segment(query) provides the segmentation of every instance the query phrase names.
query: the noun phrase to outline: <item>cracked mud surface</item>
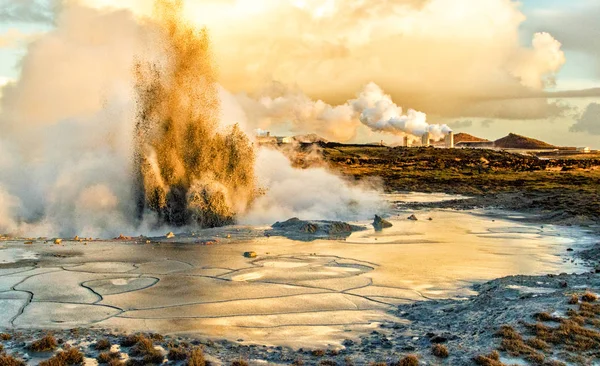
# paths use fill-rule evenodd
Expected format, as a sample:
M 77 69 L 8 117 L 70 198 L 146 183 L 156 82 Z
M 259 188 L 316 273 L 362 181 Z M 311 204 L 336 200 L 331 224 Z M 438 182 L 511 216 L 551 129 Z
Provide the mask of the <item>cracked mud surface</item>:
M 262 229 L 234 227 L 215 229 L 146 244 L 132 240 L 80 242 L 65 240 L 61 246 L 35 240 L 30 246 L 19 240 L 0 242 L 0 254 L 7 259 L 0 268 L 0 304 L 4 310 L 0 320 L 0 327 L 11 329 L 67 329 L 82 327 L 128 332 L 145 331 L 229 340 L 243 344 L 260 344 L 299 347 L 340 347 L 344 340 L 355 339 L 382 327 L 395 327 L 411 323 L 396 311 L 397 306 L 432 299 L 461 299 L 474 294 L 472 284 L 514 274 L 539 275 L 549 273 L 587 271 L 585 266 L 567 255 L 566 248 L 585 249 L 593 239 L 579 229 L 534 226 L 483 215 L 479 212 L 458 212 L 433 210 L 416 213 L 422 219 L 416 222 L 406 220 L 407 214 L 402 212 L 390 219 L 394 224 L 393 228 L 377 233 L 370 229 L 352 234 L 347 240 L 295 241 L 279 237 L 265 237 Z M 257 251 L 258 258 L 250 259 L 243 256 L 246 251 Z

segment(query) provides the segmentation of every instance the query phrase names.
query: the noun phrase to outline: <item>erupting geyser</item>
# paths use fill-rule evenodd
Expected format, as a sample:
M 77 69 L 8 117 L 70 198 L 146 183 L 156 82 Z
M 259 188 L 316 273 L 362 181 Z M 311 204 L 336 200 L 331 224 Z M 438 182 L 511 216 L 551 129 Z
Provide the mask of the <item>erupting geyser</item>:
M 156 19 L 165 39 L 164 48 L 167 59 L 162 61 L 140 61 L 136 67 L 138 112 L 135 130 L 135 197 L 140 218 L 148 209 L 158 214 L 159 222 L 177 226 L 192 225 L 211 227 L 232 223 L 236 214 L 245 211 L 255 195 L 253 147 L 244 133 L 236 125 L 228 131 L 219 131 L 220 105 L 209 39 L 206 30 L 198 31 L 184 21 L 181 15 L 181 0 L 157 0 L 156 5 Z

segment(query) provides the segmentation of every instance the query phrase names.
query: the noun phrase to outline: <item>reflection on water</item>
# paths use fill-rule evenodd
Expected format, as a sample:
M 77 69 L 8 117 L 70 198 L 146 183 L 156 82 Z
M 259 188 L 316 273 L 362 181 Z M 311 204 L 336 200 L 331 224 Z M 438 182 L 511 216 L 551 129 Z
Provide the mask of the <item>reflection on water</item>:
M 0 289 L 33 293 L 35 298 L 14 321 L 14 326 L 47 328 L 88 326 L 168 333 L 191 333 L 255 343 L 301 346 L 326 346 L 377 328 L 383 322 L 403 322 L 395 314 L 395 304 L 438 298 L 460 298 L 473 294 L 471 287 L 473 283 L 516 274 L 538 274 L 585 271 L 584 267 L 569 261 L 566 248 L 578 248 L 591 242 L 592 238 L 580 229 L 527 225 L 484 215 L 482 211 L 464 212 L 431 210 L 416 212 L 417 222 L 406 219 L 412 213 L 400 212 L 389 219 L 394 226 L 381 232 L 375 232 L 368 221 L 361 222 L 368 230 L 354 233 L 345 241 L 336 240 L 296 241 L 280 237 L 264 237 L 260 231 L 232 227 L 212 230 L 176 240 L 190 244 L 164 243 L 157 245 L 138 245 L 120 242 L 94 243 L 85 247 L 78 243 L 66 243 L 61 247 L 34 245 L 30 250 L 43 259 L 43 268 L 29 268 L 17 273 L 0 271 Z M 15 296 L 9 300 L 0 300 L 10 314 L 3 315 L 0 321 L 15 317 L 26 300 Z M 230 237 L 211 245 L 200 245 L 209 231 L 211 236 Z M 56 255 L 74 248 L 82 252 L 81 256 L 68 257 Z M 252 250 L 259 255 L 254 259 L 245 258 L 242 253 Z M 13 254 L 17 253 L 13 247 L 0 252 Z M 526 288 L 514 288 L 515 292 L 531 291 Z

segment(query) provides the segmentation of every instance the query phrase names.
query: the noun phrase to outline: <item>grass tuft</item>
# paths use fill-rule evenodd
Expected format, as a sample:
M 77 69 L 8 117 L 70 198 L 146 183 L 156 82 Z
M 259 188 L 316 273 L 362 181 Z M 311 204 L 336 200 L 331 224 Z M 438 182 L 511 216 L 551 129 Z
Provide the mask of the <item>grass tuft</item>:
M 40 339 L 31 343 L 28 348 L 34 352 L 47 352 L 55 350 L 57 347 L 57 341 L 55 337 L 51 334 L 47 334 L 47 335 Z
M 49 359 L 45 361 L 40 362 L 38 366 L 61 366 L 82 365 L 84 362 L 84 355 L 77 349 L 72 347 L 68 349 L 59 352 Z
M 0 365 L 3 366 L 26 366 L 26 364 L 23 360 L 19 359 L 16 358 L 10 355 L 4 354 L 0 354 Z
M 392 366 L 417 366 L 419 365 L 419 361 L 417 356 L 415 355 L 408 355 L 396 363 L 393 363 Z
M 107 350 L 111 348 L 111 342 L 106 339 L 101 339 L 97 341 L 94 347 L 95 349 L 100 351 Z
M 597 296 L 589 291 L 587 292 L 581 296 L 581 301 L 589 303 L 597 301 Z
M 202 349 L 198 348 L 196 348 L 191 351 L 188 357 L 187 366 L 205 366 L 206 363 Z
M 432 354 L 437 357 L 440 358 L 448 358 L 449 356 L 449 352 L 446 346 L 441 344 L 434 344 L 432 347 Z

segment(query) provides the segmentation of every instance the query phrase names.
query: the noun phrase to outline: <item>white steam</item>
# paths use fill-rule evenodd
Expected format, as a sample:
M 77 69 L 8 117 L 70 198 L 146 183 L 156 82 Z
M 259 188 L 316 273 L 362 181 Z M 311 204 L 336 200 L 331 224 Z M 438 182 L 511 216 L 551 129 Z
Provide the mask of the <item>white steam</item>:
M 0 232 L 29 236 L 59 236 L 110 237 L 119 235 L 164 234 L 167 228 L 148 228 L 147 220 L 137 221 L 132 189 L 132 143 L 136 113 L 133 71 L 137 58 L 168 61 L 157 44 L 161 40 L 151 23 L 135 18 L 127 10 L 111 11 L 86 8 L 74 2 L 67 2 L 60 10 L 53 30 L 41 35 L 30 45 L 24 58 L 20 77 L 2 88 L 0 106 Z M 244 221 L 267 223 L 295 216 L 336 219 L 346 217 L 344 208 L 357 207 L 356 213 L 370 214 L 377 195 L 345 184 L 341 179 L 323 170 L 295 171 L 282 155 L 271 153 L 267 163 L 262 152 L 256 170 L 264 178 L 261 186 L 266 191 L 253 210 L 244 216 Z M 231 94 L 221 90 L 224 123 L 239 122 L 247 132 L 246 114 Z
M 375 132 L 381 132 L 404 136 L 405 135 L 420 136 L 427 132 L 435 139 L 440 139 L 452 129 L 446 125 L 429 124 L 425 113 L 410 109 L 404 113 L 402 108 L 392 101 L 391 95 L 386 94 L 377 84 L 370 82 L 357 95 L 356 99 L 352 99 L 341 105 L 333 106 L 319 100 L 314 101 L 300 91 L 286 89 L 280 85 L 275 85 L 271 88 L 263 91 L 263 95 L 253 99 L 244 94 L 238 96 L 240 103 L 244 108 L 252 124 L 260 131 L 270 127 L 284 126 L 297 133 L 306 133 L 315 132 L 330 140 L 345 142 L 354 138 L 361 123 Z
M 241 222 L 248 224 L 267 224 L 293 217 L 298 217 L 302 219 L 357 220 L 364 220 L 387 209 L 379 193 L 372 187 L 365 185 L 353 185 L 323 168 L 296 169 L 292 167 L 290 161 L 279 151 L 268 149 L 260 149 L 257 158 L 256 172 L 259 184 L 267 189 L 266 194 L 258 198 L 249 212 L 241 218 Z

